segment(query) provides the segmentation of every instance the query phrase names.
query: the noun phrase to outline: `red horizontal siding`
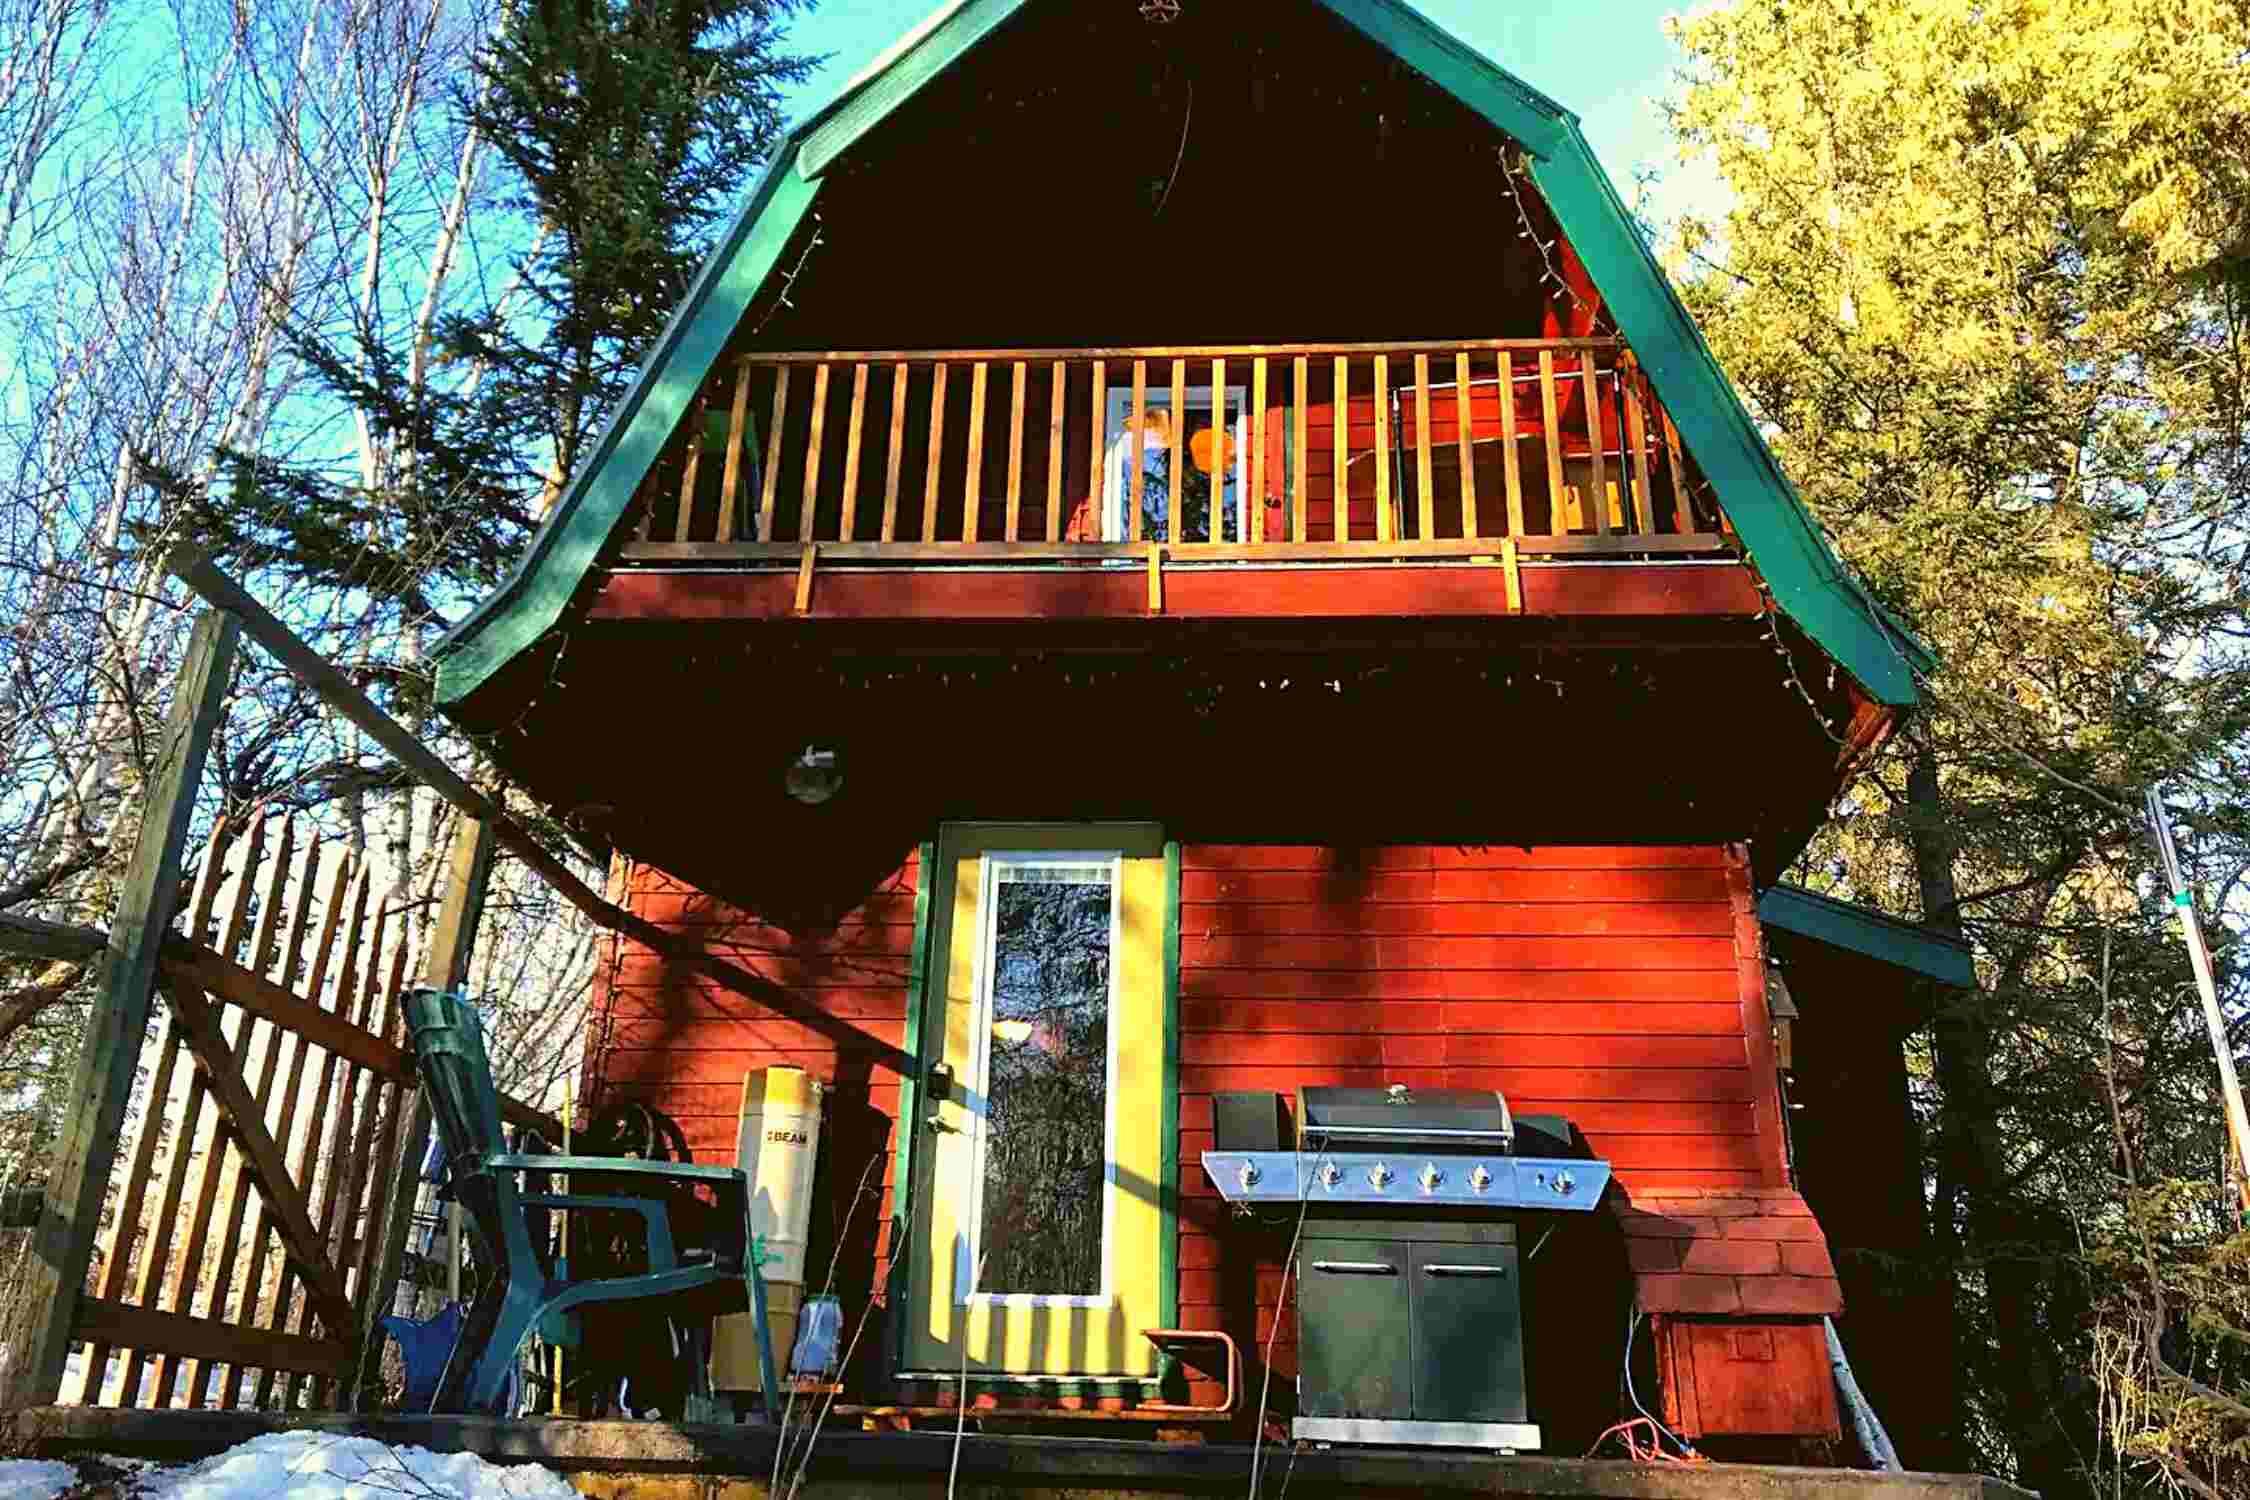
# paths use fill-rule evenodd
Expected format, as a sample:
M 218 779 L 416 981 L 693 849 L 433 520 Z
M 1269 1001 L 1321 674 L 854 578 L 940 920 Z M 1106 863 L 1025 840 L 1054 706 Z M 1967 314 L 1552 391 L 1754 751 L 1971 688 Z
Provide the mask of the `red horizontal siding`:
M 1518 1113 L 1570 1116 L 1635 1192 L 1765 1188 L 1781 1180 L 1762 1004 L 1762 957 L 1742 856 L 1723 848 L 1330 848 L 1190 846 L 1183 852 L 1180 995 L 1181 1323 L 1231 1330 L 1254 1355 L 1276 1322 L 1282 1247 L 1241 1230 L 1197 1165 L 1212 1142 L 1212 1094 L 1231 1089 L 1291 1090 L 1312 1083 L 1500 1088 Z M 637 912 L 774 983 L 806 1020 L 780 1016 L 627 942 L 605 968 L 599 1001 L 598 1085 L 654 1104 L 676 1117 L 700 1160 L 731 1160 L 742 1075 L 769 1062 L 803 1065 L 839 1090 L 833 1120 L 857 1119 L 828 1165 L 842 1196 L 863 1167 L 889 1230 L 899 1085 L 883 1054 L 904 1044 L 916 872 L 911 863 L 837 922 L 804 931 L 730 906 L 652 870 L 630 869 L 617 894 Z M 1817 1245 L 1776 1232 L 1770 1245 L 1810 1273 Z M 1283 1308 L 1273 1356 L 1281 1374 L 1294 1370 L 1293 1321 Z M 1699 1274 L 1684 1267 L 1649 1266 L 1651 1275 Z
M 1651 1036 L 1741 1036 L 1740 1007 L 1729 1002 L 1681 1002 L 1627 996 L 1609 999 L 1531 1002 L 1519 1000 L 1379 1001 L 1309 1000 L 1284 1011 L 1264 1006 L 1250 1007 L 1225 999 L 1182 1000 L 1182 1029 L 1210 1034 L 1279 1031 L 1307 1034 L 1413 1036 L 1471 1031 L 1490 1037 L 1547 1036 L 1579 1037 L 1612 1033 Z
M 1293 902 L 1183 901 L 1181 930 L 1206 937 L 1245 935 L 1266 940 L 1347 933 L 1362 936 L 1410 935 L 1416 938 L 1585 935 L 1708 936 L 1731 938 L 1732 921 L 1710 903 L 1674 902 L 1590 906 L 1582 902 L 1467 902 L 1388 905 L 1340 900 Z
M 1762 969 L 1743 853 L 1725 848 L 1328 848 L 1192 845 L 1183 850 L 1180 990 L 1181 1322 L 1223 1328 L 1256 1352 L 1281 1315 L 1273 1362 L 1281 1374 L 1294 1371 L 1293 1319 L 1280 1307 L 1280 1250 L 1227 1216 L 1198 1159 L 1212 1145 L 1212 1093 L 1231 1090 L 1289 1091 L 1313 1084 L 1499 1088 L 1518 1113 L 1569 1116 L 1630 1187 L 1759 1187 L 1780 1181 L 1770 1058 L 1762 1051 Z
M 1451 902 L 1606 904 L 1614 889 L 1612 876 L 1600 870 L 1496 868 L 1474 869 L 1405 868 L 1258 869 L 1244 870 L 1210 869 L 1183 872 L 1182 904 L 1315 903 L 1438 905 Z M 1725 903 L 1724 877 L 1719 872 L 1662 868 L 1645 871 L 1635 887 L 1633 905 L 1666 902 Z
M 733 1163 L 742 1080 L 754 1068 L 778 1064 L 801 1065 L 833 1090 L 822 1157 L 833 1183 L 832 1219 L 881 1211 L 877 1226 L 862 1220 L 855 1237 L 875 1227 L 875 1261 L 840 1268 L 840 1286 L 878 1285 L 887 1261 L 899 1082 L 885 1055 L 904 1041 L 917 871 L 912 857 L 853 911 L 826 925 L 793 928 L 727 904 L 651 867 L 628 865 L 613 877 L 612 897 L 652 923 L 695 939 L 713 954 L 781 987 L 777 999 L 811 1018 L 794 1020 L 733 992 L 690 966 L 669 962 L 630 942 L 619 942 L 597 985 L 591 1084 L 600 1096 L 637 1098 L 673 1116 L 698 1161 Z M 880 1198 L 853 1194 L 862 1173 Z

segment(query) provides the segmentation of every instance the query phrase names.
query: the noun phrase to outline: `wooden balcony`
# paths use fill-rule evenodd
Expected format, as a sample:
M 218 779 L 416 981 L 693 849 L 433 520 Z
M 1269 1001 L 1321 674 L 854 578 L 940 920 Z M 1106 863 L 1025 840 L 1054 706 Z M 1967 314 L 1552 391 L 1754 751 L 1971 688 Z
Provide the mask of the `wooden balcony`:
M 635 531 L 616 559 L 620 570 L 745 570 L 895 567 L 1221 566 L 1502 559 L 1533 558 L 1670 558 L 1731 553 L 1727 525 L 1632 354 L 1613 338 L 1255 346 L 755 353 L 718 366 L 637 494 Z

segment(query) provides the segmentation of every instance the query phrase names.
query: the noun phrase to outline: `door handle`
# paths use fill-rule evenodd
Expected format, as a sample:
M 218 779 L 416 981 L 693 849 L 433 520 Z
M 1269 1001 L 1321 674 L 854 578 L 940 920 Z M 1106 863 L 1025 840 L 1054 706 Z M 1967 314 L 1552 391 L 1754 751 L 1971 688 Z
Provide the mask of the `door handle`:
M 1424 1266 L 1424 1274 L 1432 1276 L 1506 1276 L 1506 1268 L 1498 1266 L 1471 1264 L 1433 1263 Z
M 1387 1262 L 1317 1260 L 1311 1263 L 1313 1270 L 1338 1274 L 1397 1275 L 1399 1267 Z

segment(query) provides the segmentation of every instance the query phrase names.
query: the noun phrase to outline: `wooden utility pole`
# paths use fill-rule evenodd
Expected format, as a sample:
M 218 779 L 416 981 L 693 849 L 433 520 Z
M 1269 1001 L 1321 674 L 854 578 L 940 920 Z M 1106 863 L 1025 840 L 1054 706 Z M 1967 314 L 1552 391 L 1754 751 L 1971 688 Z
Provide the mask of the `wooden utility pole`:
M 161 953 L 175 915 L 182 857 L 210 742 L 219 722 L 239 638 L 239 623 L 225 612 L 209 610 L 197 618 L 180 671 L 130 863 L 119 896 L 71 1095 L 77 1106 L 63 1123 L 21 1302 L 32 1310 L 25 1382 L 10 1394 L 9 1404 L 53 1404 L 59 1393 L 124 1119 L 152 1009 Z M 131 1243 L 122 1235 L 119 1254 Z
M 426 1092 L 416 1085 L 396 1156 L 391 1196 L 383 1224 L 381 1252 L 373 1274 L 362 1291 L 361 1357 L 356 1388 L 346 1393 L 346 1409 L 360 1409 L 377 1396 L 383 1335 L 380 1324 L 402 1273 L 406 1243 L 419 1190 L 420 1167 L 427 1148 L 433 1120 Z M 456 992 L 465 983 L 487 892 L 496 840 L 491 820 L 464 818 L 454 839 L 444 897 L 417 979 L 419 987 Z

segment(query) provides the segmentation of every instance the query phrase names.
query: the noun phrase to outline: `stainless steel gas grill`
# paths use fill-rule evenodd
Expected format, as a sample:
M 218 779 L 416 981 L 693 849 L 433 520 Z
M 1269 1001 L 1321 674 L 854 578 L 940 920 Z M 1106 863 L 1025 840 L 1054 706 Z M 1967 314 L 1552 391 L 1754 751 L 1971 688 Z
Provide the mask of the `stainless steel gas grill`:
M 1336 1442 L 1532 1450 L 1540 1445 L 1539 1427 L 1530 1423 L 1524 1369 L 1517 1231 L 1527 1213 L 1592 1211 L 1610 1180 L 1609 1164 L 1572 1151 L 1570 1125 L 1551 1116 L 1515 1119 L 1497 1091 L 1415 1090 L 1394 1084 L 1386 1089 L 1304 1088 L 1297 1095 L 1295 1141 L 1283 1141 L 1277 1096 L 1231 1096 L 1218 1102 L 1215 1149 L 1203 1154 L 1204 1167 L 1225 1198 L 1243 1207 L 1283 1206 L 1302 1217 L 1296 1282 L 1299 1328 L 1297 1438 Z

